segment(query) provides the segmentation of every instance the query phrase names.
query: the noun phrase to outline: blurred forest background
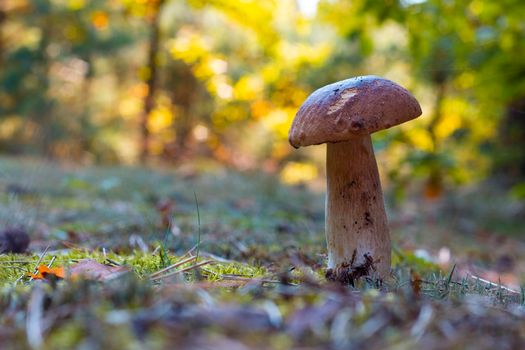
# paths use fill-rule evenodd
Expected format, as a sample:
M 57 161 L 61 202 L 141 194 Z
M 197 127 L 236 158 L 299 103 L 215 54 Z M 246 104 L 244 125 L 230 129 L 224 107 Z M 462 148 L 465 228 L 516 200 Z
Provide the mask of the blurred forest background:
M 313 90 L 331 82 L 358 75 L 374 74 L 389 78 L 408 88 L 422 102 L 423 117 L 399 127 L 378 133 L 373 137 L 384 179 L 398 196 L 416 178 L 426 198 L 440 197 L 444 190 L 490 178 L 505 186 L 513 196 L 525 198 L 525 2 L 518 0 L 489 1 L 475 0 L 402 0 L 398 1 L 350 0 L 1 0 L 0 5 L 0 152 L 4 154 L 38 156 L 84 163 L 177 164 L 191 160 L 212 160 L 239 169 L 259 169 L 278 174 L 285 183 L 299 183 L 321 177 L 325 155 L 322 146 L 295 151 L 287 143 L 287 131 L 298 107 Z

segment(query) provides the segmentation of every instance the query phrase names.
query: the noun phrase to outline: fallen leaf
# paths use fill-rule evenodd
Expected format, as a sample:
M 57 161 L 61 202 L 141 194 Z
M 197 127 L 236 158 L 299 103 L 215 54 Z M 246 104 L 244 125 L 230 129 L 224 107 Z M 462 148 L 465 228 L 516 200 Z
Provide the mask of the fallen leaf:
M 421 285 L 422 281 L 420 275 L 416 272 L 412 270 L 411 270 L 410 274 L 411 272 L 410 286 L 411 284 L 412 291 L 415 297 L 419 297 L 421 292 Z
M 48 279 L 49 277 L 62 279 L 65 277 L 64 268 L 62 267 L 51 268 L 45 265 L 39 265 L 37 269 L 37 273 L 36 274 L 28 273 L 28 275 L 34 279 Z
M 92 259 L 86 259 L 80 261 L 77 263 L 70 266 L 69 270 L 71 278 L 81 278 L 91 280 L 104 281 L 112 279 L 123 273 L 128 271 L 125 267 L 119 266 L 111 266 L 100 263 Z

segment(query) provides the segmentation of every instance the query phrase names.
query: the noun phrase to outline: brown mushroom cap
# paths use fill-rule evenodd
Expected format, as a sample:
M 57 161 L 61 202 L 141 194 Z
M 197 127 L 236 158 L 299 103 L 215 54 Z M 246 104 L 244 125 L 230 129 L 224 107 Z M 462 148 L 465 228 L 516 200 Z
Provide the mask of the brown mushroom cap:
M 294 119 L 289 134 L 289 141 L 292 146 L 298 147 L 331 142 L 343 142 L 355 135 L 365 135 L 394 126 L 418 117 L 422 112 L 419 103 L 407 90 L 392 81 L 375 76 L 361 76 L 334 83 L 321 88 L 312 93 L 301 106 Z

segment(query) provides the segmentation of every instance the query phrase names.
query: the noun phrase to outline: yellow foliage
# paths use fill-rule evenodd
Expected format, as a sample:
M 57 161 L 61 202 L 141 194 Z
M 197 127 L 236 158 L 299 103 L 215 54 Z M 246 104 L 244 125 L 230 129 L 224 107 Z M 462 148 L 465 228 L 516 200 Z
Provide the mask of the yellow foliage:
M 141 82 L 141 83 L 134 84 L 130 89 L 129 91 L 131 95 L 137 98 L 144 98 L 147 96 L 148 92 L 148 85 L 144 83 Z
M 500 47 L 504 50 L 509 50 L 513 48 L 515 42 L 514 37 L 511 33 L 503 33 L 500 37 L 499 44 L 500 42 Z
M 194 64 L 193 69 L 194 76 L 201 80 L 206 80 L 215 75 L 214 74 L 214 73 L 210 66 L 206 62 L 202 62 L 199 64 Z
M 99 30 L 102 30 L 107 28 L 109 24 L 109 19 L 108 14 L 102 11 L 96 11 L 91 14 L 91 21 L 94 27 Z
M 474 0 L 469 4 L 468 8 L 474 15 L 478 16 L 482 14 L 484 10 L 484 2 L 479 0 Z
M 420 128 L 413 128 L 407 135 L 410 139 L 413 144 L 418 148 L 422 150 L 428 151 L 432 151 L 433 149 L 433 143 L 430 135 L 427 130 Z
M 69 25 L 65 27 L 64 32 L 65 37 L 69 40 L 73 42 L 78 42 L 82 40 L 83 38 L 83 34 L 78 27 L 77 27 L 73 25 Z
M 67 5 L 70 10 L 80 10 L 86 6 L 86 1 L 84 0 L 69 0 Z
M 443 114 L 440 121 L 436 126 L 435 131 L 436 137 L 439 139 L 444 139 L 450 135 L 462 125 L 462 120 L 461 116 L 466 106 L 465 107 L 466 102 L 457 98 L 452 100 L 447 100 L 444 105 Z
M 314 179 L 318 176 L 318 171 L 317 167 L 309 163 L 294 162 L 290 162 L 284 167 L 280 174 L 280 178 L 283 183 L 288 184 L 295 184 L 302 183 L 310 181 Z
M 277 142 L 273 145 L 271 155 L 272 159 L 282 159 L 289 154 L 292 148 L 290 146 L 287 140 L 285 141 Z
M 41 42 L 43 33 L 42 34 L 42 29 L 37 27 L 31 27 L 24 30 L 24 34 L 21 38 L 20 46 L 24 46 L 36 49 L 40 43 Z
M 140 68 L 138 74 L 140 79 L 144 81 L 148 80 L 149 79 L 151 75 L 151 71 L 150 71 L 149 67 L 144 66 Z
M 151 139 L 153 140 L 150 140 L 148 149 L 150 154 L 156 156 L 160 155 L 164 149 L 164 144 L 161 140 L 155 139 Z
M 191 64 L 196 62 L 207 55 L 211 48 L 209 43 L 205 38 L 190 27 L 185 26 L 179 30 L 175 39 L 171 40 L 170 45 L 170 51 L 173 58 L 182 60 L 187 63 Z M 211 70 L 210 66 L 206 66 L 207 69 Z
M 160 106 L 151 112 L 148 121 L 148 130 L 152 133 L 157 133 L 171 126 L 173 122 L 174 117 L 172 112 L 170 108 L 166 106 Z
M 246 108 L 240 105 L 236 104 L 224 104 L 221 108 L 217 108 L 212 115 L 212 122 L 216 129 L 220 129 L 226 127 L 231 124 L 237 122 L 246 118 L 246 112 L 247 114 Z
M 132 97 L 128 97 L 130 98 L 124 98 L 119 102 L 118 107 L 119 114 L 125 119 L 131 119 L 140 113 L 141 109 L 142 109 L 143 101 L 140 99 Z
M 271 111 L 263 118 L 262 122 L 264 127 L 271 131 L 275 134 L 277 138 L 286 139 L 288 136 L 288 130 L 290 126 L 296 111 L 295 108 L 278 108 Z
M 261 75 L 265 82 L 273 82 L 278 80 L 281 76 L 281 70 L 277 65 L 271 64 L 264 67 L 265 68 L 261 71 Z
M 229 79 L 224 75 L 218 75 L 213 77 L 208 81 L 206 85 L 209 92 L 218 97 L 225 100 L 230 100 L 233 96 L 233 89 L 229 82 Z
M 12 117 L 10 118 L 3 118 L 2 123 L 0 123 L 0 137 L 3 138 L 8 138 L 15 133 L 18 129 L 22 127 L 23 123 L 22 119 L 18 117 Z
M 298 43 L 282 42 L 280 48 L 280 54 L 283 60 L 291 62 L 295 65 L 306 64 L 313 66 L 321 66 L 327 59 L 332 51 L 332 46 L 327 43 L 323 43 L 313 46 L 302 43 Z
M 234 87 L 234 95 L 236 99 L 243 100 L 253 100 L 259 98 L 262 94 L 264 87 L 264 83 L 261 78 L 255 75 L 247 75 L 242 77 L 241 77 Z
M 211 53 L 211 48 L 207 39 L 201 34 L 189 27 L 184 27 L 177 33 L 177 37 L 171 41 L 170 50 L 172 57 L 182 60 L 191 66 L 195 77 L 204 83 L 209 93 L 223 100 L 231 100 L 234 96 L 234 88 L 231 83 L 230 79 L 226 74 L 228 71 L 228 62 L 220 57 Z
M 269 113 L 272 108 L 272 104 L 268 101 L 264 100 L 255 100 L 251 105 L 251 114 L 253 119 L 259 119 L 263 117 L 267 114 Z
M 457 83 L 460 88 L 464 89 L 468 89 L 472 87 L 474 83 L 475 75 L 471 72 L 462 72 L 457 79 Z
M 217 75 L 226 73 L 228 69 L 228 64 L 226 60 L 215 58 L 211 58 L 206 62 L 210 70 L 210 71 Z
M 437 139 L 443 139 L 447 137 L 451 134 L 457 129 L 461 126 L 461 118 L 456 114 L 445 114 L 437 125 L 436 124 L 435 133 Z

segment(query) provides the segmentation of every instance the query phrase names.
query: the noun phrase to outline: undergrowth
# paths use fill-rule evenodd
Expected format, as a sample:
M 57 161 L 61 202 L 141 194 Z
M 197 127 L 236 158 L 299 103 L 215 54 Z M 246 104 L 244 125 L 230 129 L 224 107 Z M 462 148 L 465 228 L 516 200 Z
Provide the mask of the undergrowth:
M 523 262 L 516 253 L 522 251 L 521 243 L 494 233 L 475 233 L 488 226 L 468 226 L 470 233 L 461 232 L 457 211 L 465 205 L 460 197 L 454 199 L 454 213 L 446 205 L 433 207 L 429 214 L 421 204 L 417 215 L 399 208 L 391 209 L 390 215 L 395 245 L 392 276 L 381 282 L 361 277 L 353 287 L 328 282 L 325 278 L 324 196 L 301 187 L 282 186 L 274 176 L 252 173 L 236 173 L 217 167 L 179 171 L 154 171 L 137 168 L 111 168 L 77 169 L 49 164 L 0 159 L 0 228 L 15 227 L 25 229 L 32 239 L 28 254 L 0 254 L 0 349 L 164 349 L 168 348 L 191 349 L 421 349 L 516 349 L 525 347 L 525 292 L 519 288 L 508 288 L 501 280 L 492 282 L 464 273 L 472 260 L 484 266 L 500 265 L 501 269 L 513 267 L 518 280 Z M 127 272 L 106 280 L 67 277 L 63 280 L 32 280 L 28 274 L 34 272 L 37 264 L 68 268 L 86 259 L 93 259 L 99 263 L 123 267 Z M 480 200 L 461 218 L 470 220 L 487 209 Z M 440 249 L 453 256 L 444 263 L 437 258 Z M 173 268 L 169 267 L 193 255 L 199 256 Z M 519 227 L 522 222 L 514 221 L 512 227 Z

